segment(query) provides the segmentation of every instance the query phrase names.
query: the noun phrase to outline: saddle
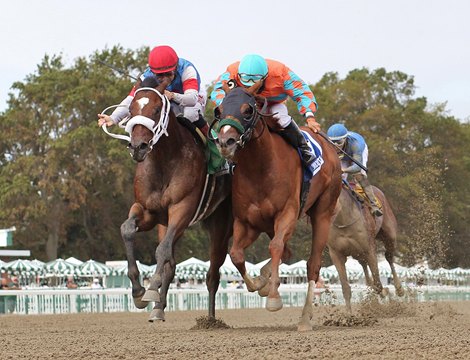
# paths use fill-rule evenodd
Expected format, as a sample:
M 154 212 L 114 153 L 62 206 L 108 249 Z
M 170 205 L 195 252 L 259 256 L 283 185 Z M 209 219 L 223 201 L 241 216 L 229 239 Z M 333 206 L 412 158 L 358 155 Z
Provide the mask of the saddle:
M 350 193 L 353 197 L 361 206 L 362 207 L 367 206 L 370 210 L 371 208 L 371 204 L 369 199 L 365 193 L 361 185 L 357 183 L 353 182 L 348 182 L 345 180 L 343 180 L 343 188 L 344 188 L 350 192 Z M 379 198 L 374 194 L 375 199 L 380 209 L 383 207 L 381 202 Z
M 206 157 L 207 169 L 208 174 L 218 176 L 228 174 L 230 169 L 226 161 L 220 154 L 218 150 L 216 145 L 211 141 L 207 141 L 206 137 L 202 133 L 193 123 L 183 116 L 179 115 L 177 118 L 178 122 L 184 127 L 189 130 L 195 139 L 195 141 L 203 147 L 205 152 Z

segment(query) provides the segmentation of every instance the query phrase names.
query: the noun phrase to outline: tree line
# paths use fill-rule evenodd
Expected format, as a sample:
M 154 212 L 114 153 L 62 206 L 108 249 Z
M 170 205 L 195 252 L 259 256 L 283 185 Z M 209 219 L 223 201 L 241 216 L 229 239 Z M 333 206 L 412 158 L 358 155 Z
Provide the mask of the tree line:
M 72 65 L 65 66 L 61 55 L 46 55 L 33 73 L 13 84 L 6 108 L 0 115 L 0 229 L 16 225 L 15 246 L 31 250 L 34 257 L 44 260 L 70 256 L 100 260 L 125 259 L 125 251 L 119 229 L 133 201 L 133 178 L 135 165 L 129 155 L 124 142 L 112 139 L 97 127 L 97 116 L 106 106 L 120 103 L 133 85 L 133 79 L 102 65 L 106 62 L 135 76 L 146 67 L 148 47 L 132 50 L 114 46 L 75 60 Z M 468 187 L 470 176 L 470 125 L 448 115 L 445 104 L 429 104 L 425 97 L 415 97 L 414 77 L 398 71 L 389 72 L 382 68 L 371 70 L 363 68 L 350 71 L 343 79 L 335 72 L 325 74 L 317 83 L 310 85 L 319 103 L 317 119 L 325 131 L 332 123 L 341 122 L 349 129 L 363 135 L 369 147 L 369 176 L 371 183 L 382 189 L 392 205 L 399 224 L 398 254 L 403 264 L 408 265 L 425 258 L 435 266 L 470 267 L 470 202 Z M 176 247 L 177 262 L 193 256 L 208 259 L 208 239 L 198 225 L 187 231 Z M 310 250 L 310 226 L 302 219 L 290 243 L 293 253 L 292 261 L 307 258 Z M 146 263 L 154 263 L 154 254 L 157 241 L 156 230 L 137 235 L 137 258 Z M 268 239 L 264 235 L 247 254 L 247 260 L 258 262 L 268 257 Z M 293 102 L 288 101 L 290 113 L 299 124 L 304 124 Z M 208 121 L 212 120 L 213 105 L 208 103 L 205 116 Z M 325 264 L 330 263 L 326 252 Z

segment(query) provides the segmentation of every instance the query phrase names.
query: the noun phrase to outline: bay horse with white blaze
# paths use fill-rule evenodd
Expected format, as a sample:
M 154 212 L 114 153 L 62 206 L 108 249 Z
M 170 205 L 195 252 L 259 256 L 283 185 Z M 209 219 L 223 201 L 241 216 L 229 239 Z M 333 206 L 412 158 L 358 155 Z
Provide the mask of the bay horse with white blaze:
M 338 272 L 347 309 L 351 313 L 351 288 L 349 284 L 345 264 L 348 256 L 352 256 L 359 261 L 363 268 L 367 285 L 372 287 L 379 294 L 385 295 L 381 281 L 377 261 L 377 246 L 376 239 L 381 240 L 385 248 L 385 256 L 390 266 L 397 295 L 402 296 L 404 293 L 394 265 L 394 254 L 396 245 L 397 229 L 397 222 L 391 207 L 382 191 L 373 186 L 373 190 L 377 198 L 382 205 L 383 216 L 376 217 L 371 214 L 370 209 L 366 206 L 362 206 L 360 201 L 353 196 L 352 189 L 343 187 L 338 203 L 338 213 L 332 225 L 328 242 L 330 256 Z M 369 275 L 368 266 L 372 274 L 372 280 Z
M 158 84 L 155 79 L 150 78 L 142 83 L 142 87 L 137 90 L 130 106 L 130 119 L 127 123 L 126 130 L 131 135 L 129 147 L 132 157 L 138 162 L 134 180 L 135 203 L 130 208 L 128 219 L 121 225 L 121 234 L 125 244 L 128 263 L 128 275 L 132 284 L 132 293 L 135 305 L 139 308 L 144 308 L 149 302 L 154 301 L 155 305 L 148 321 L 165 320 L 164 312 L 168 288 L 174 277 L 176 264 L 174 256 L 175 244 L 189 226 L 201 217 L 204 227 L 208 230 L 211 242 L 210 257 L 210 267 L 206 281 L 209 292 L 209 317 L 215 317 L 215 297 L 220 281 L 219 269 L 225 260 L 232 231 L 231 200 L 230 196 L 231 180 L 229 175 L 219 176 L 208 182 L 206 161 L 204 149 L 196 140 L 190 132 L 179 123 L 175 115 L 170 109 L 170 102 L 163 94 L 168 83 Z M 157 264 L 156 273 L 151 277 L 149 287 L 146 291 L 139 282 L 139 274 L 134 253 L 134 241 L 136 232 L 152 230 L 158 223 L 159 244 L 155 253 Z M 205 205 L 200 202 L 203 197 L 209 199 Z M 205 187 L 209 183 L 214 185 L 209 188 Z M 205 212 L 200 212 L 201 207 Z
M 240 272 L 249 291 L 258 291 L 261 296 L 268 296 L 266 307 L 269 311 L 276 311 L 282 308 L 282 300 L 278 291 L 280 283 L 278 270 L 282 257 L 284 260 L 289 253 L 286 244 L 294 232 L 301 209 L 300 197 L 303 172 L 299 153 L 277 133 L 268 130 L 268 123 L 272 122 L 272 116 L 260 113 L 258 103 L 264 99 L 254 97 L 262 83 L 258 82 L 248 89 L 237 87 L 233 89 L 225 88 L 226 96 L 221 104 L 215 111 L 216 118 L 220 119 L 217 141 L 221 154 L 235 163 L 232 188 L 233 213 L 234 217 L 233 242 L 230 252 L 232 261 Z M 321 265 L 321 256 L 327 240 L 341 186 L 341 168 L 335 149 L 322 138 L 315 134 L 309 128 L 303 128 L 322 146 L 324 163 L 319 172 L 312 178 L 309 193 L 302 211 L 310 218 L 312 229 L 311 253 L 307 263 L 308 289 L 306 301 L 298 327 L 299 331 L 312 330 L 311 320 L 313 316 L 313 291 L 318 278 Z M 260 277 L 253 278 L 246 272 L 244 250 L 256 240 L 263 231 L 271 238 L 269 246 L 272 261 L 262 268 Z

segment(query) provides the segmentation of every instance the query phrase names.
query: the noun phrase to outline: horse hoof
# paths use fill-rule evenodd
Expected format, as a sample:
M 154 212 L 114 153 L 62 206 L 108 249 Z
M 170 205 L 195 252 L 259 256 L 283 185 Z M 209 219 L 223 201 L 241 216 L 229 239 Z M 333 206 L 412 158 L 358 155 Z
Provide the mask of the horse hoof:
M 138 297 L 133 297 L 133 301 L 135 306 L 139 309 L 143 309 L 146 308 L 149 303 L 148 301 L 144 301 L 142 300 L 142 296 Z
M 281 309 L 282 309 L 283 305 L 281 297 L 277 297 L 275 298 L 268 298 L 266 304 L 266 309 L 269 311 L 273 312 L 278 311 Z
M 143 297 L 142 296 L 142 301 L 151 302 L 160 302 L 160 297 L 158 291 L 156 290 L 147 289 Z
M 160 321 L 164 322 L 165 320 L 165 315 L 163 310 L 159 309 L 153 309 L 149 317 L 148 321 L 151 322 L 155 322 Z
M 403 289 L 404 288 L 399 287 L 401 288 L 396 289 L 396 292 L 397 296 L 402 297 L 406 294 L 405 293 Z
M 312 325 L 307 321 L 300 321 L 297 327 L 298 332 L 305 332 L 312 331 L 313 329 Z
M 387 288 L 383 288 L 380 294 L 382 298 L 389 296 L 389 289 Z
M 268 296 L 270 287 L 268 282 L 267 284 L 258 291 L 258 293 L 260 297 L 264 297 Z

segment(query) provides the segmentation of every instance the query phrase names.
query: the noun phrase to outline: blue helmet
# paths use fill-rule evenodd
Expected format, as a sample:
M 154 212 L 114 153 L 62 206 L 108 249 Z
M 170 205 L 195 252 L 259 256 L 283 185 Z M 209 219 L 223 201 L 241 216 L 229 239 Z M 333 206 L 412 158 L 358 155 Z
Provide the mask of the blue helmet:
M 268 66 L 266 60 L 262 56 L 254 54 L 250 54 L 245 56 L 244 56 L 240 62 L 238 69 L 238 75 L 240 80 L 243 85 L 247 86 L 251 86 L 258 81 L 263 79 L 267 76 L 268 72 Z
M 348 131 L 346 127 L 342 124 L 337 123 L 333 125 L 329 128 L 327 132 L 327 136 L 333 141 L 337 141 L 343 139 L 348 135 Z

